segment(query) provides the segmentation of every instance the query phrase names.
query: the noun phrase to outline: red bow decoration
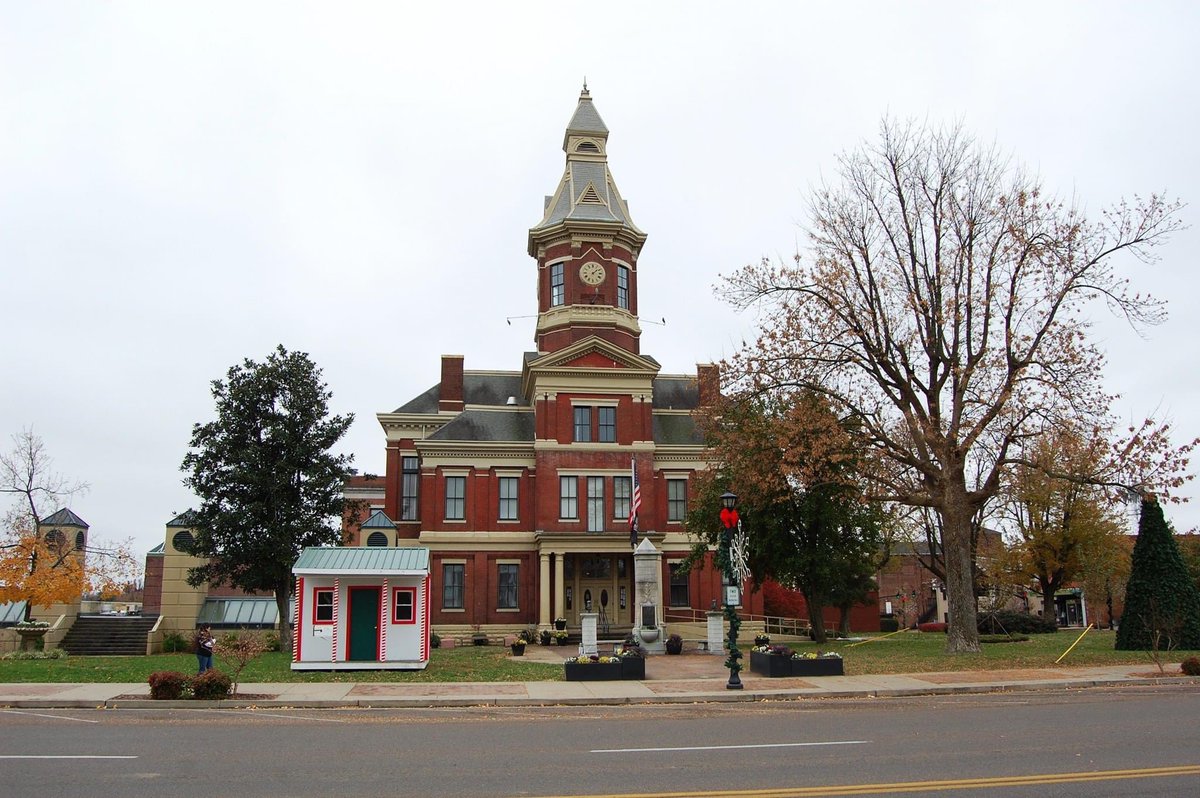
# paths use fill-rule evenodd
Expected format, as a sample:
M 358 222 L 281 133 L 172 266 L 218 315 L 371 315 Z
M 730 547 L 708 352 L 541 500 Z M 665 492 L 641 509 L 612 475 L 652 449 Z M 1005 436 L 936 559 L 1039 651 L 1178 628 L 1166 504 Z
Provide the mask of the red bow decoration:
M 726 529 L 727 528 L 732 528 L 737 525 L 739 518 L 737 509 L 721 508 L 720 517 Z

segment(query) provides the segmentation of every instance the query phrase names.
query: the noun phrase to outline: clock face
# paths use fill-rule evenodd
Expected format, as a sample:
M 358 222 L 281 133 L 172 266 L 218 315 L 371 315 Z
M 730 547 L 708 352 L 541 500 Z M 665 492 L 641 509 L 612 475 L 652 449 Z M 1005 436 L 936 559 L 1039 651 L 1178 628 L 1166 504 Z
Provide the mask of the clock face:
M 605 277 L 605 270 L 603 266 L 598 263 L 592 262 L 588 262 L 583 265 L 580 270 L 580 279 L 585 283 L 592 286 L 598 285 L 604 281 Z

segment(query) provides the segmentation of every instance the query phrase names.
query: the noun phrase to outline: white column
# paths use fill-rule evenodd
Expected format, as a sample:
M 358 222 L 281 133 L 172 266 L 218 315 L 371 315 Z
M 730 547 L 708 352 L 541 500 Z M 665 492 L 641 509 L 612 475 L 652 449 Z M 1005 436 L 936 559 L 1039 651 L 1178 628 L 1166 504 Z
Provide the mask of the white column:
M 542 552 L 540 556 L 539 583 L 539 628 L 549 628 L 552 622 L 551 613 L 551 581 L 550 558 L 548 553 Z
M 561 552 L 556 555 L 555 564 L 555 598 L 554 607 L 555 617 L 566 617 L 565 606 L 565 588 L 564 581 L 565 577 L 564 556 Z

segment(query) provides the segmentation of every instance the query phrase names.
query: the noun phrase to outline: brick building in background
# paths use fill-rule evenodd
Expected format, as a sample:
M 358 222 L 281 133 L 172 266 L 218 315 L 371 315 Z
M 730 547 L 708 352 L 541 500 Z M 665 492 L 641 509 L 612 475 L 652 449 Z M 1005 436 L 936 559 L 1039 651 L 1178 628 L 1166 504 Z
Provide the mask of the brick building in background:
M 387 458 L 382 487 L 360 477 L 347 486 L 352 494 L 378 506 L 353 535 L 358 545 L 425 545 L 430 551 L 433 627 L 446 633 L 478 627 L 485 631 L 550 625 L 559 616 L 576 626 L 583 611 L 601 612 L 612 625 L 629 626 L 635 622 L 635 588 L 629 518 L 635 490 L 633 470 L 640 490 L 639 540 L 649 539 L 662 554 L 660 607 L 679 618 L 707 608 L 720 594 L 720 575 L 711 567 L 683 576 L 677 569 L 691 545 L 683 527 L 692 475 L 704 465 L 704 446 L 691 412 L 716 398 L 720 379 L 715 365 L 699 365 L 694 375 L 663 375 L 659 362 L 641 352 L 638 313 L 639 258 L 646 236 L 635 224 L 608 168 L 608 132 L 585 86 L 564 136 L 565 172 L 553 194 L 546 198 L 543 219 L 528 232 L 528 249 L 537 277 L 536 351 L 513 355 L 518 367 L 511 370 L 470 370 L 461 354 L 442 355 L 440 383 L 378 418 L 386 437 Z M 762 593 L 746 593 L 746 612 L 762 614 Z

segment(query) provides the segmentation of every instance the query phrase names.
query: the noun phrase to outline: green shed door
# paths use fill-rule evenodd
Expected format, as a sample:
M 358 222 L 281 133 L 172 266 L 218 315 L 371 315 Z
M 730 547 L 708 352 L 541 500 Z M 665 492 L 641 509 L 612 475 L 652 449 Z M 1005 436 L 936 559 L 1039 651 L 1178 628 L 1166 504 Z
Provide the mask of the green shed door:
M 352 587 L 349 591 L 349 615 L 348 648 L 347 661 L 379 661 L 379 632 L 381 587 Z

